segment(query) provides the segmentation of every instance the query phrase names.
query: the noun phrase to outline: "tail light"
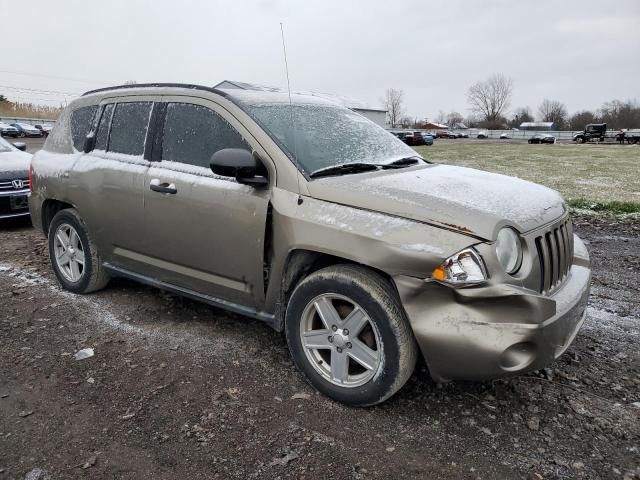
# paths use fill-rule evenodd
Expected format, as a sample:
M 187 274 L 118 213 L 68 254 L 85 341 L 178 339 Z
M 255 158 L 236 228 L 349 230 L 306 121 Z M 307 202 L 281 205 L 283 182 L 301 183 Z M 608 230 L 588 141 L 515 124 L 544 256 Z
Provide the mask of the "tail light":
M 30 192 L 33 192 L 33 167 L 32 163 L 30 163 L 29 170 L 28 178 L 29 184 L 29 188 Z

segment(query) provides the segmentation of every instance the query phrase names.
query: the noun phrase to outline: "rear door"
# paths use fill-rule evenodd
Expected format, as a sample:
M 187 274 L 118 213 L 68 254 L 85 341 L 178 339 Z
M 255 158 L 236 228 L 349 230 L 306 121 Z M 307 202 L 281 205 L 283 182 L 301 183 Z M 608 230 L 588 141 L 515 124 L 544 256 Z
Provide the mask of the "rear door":
M 101 251 L 104 260 L 126 268 L 132 264 L 126 256 L 118 255 L 119 250 L 139 250 L 144 244 L 143 208 L 145 175 L 150 163 L 145 155 L 150 123 L 154 102 L 152 98 L 135 98 L 125 97 L 105 100 L 99 107 L 95 146 L 91 152 L 80 156 L 73 168 L 71 182 L 72 196 Z
M 255 188 L 237 183 L 234 178 L 215 176 L 209 168 L 210 157 L 217 151 L 226 148 L 261 149 L 255 141 L 236 119 L 214 102 L 190 97 L 167 97 L 161 114 L 158 118 L 158 137 L 154 152 L 154 160 L 146 173 L 144 193 L 145 209 L 144 222 L 146 235 L 149 239 L 143 254 L 131 256 L 155 278 L 196 292 L 242 305 L 259 308 L 264 299 L 263 262 L 265 230 L 270 192 L 270 188 Z

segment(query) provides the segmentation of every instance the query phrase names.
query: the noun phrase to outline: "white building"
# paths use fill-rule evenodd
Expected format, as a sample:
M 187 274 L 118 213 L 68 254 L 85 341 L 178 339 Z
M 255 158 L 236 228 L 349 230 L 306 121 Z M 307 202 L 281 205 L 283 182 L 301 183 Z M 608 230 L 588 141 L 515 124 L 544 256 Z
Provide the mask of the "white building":
M 382 108 L 378 108 L 348 97 L 318 92 L 302 91 L 294 91 L 295 94 L 310 95 L 320 97 L 334 102 L 344 106 L 362 115 L 380 126 L 384 128 L 386 124 L 386 119 L 387 111 Z M 280 92 L 284 92 L 282 89 L 274 87 L 227 80 L 226 79 L 214 86 L 214 88 L 227 89 L 236 89 Z

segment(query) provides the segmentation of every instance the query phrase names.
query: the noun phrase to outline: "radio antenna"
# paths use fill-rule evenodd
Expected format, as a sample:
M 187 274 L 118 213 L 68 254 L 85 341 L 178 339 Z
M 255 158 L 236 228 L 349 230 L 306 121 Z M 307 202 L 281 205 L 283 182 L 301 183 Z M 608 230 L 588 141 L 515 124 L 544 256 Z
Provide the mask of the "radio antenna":
M 283 28 L 283 24 L 284 23 L 280 22 L 281 32 L 281 36 L 282 40 L 283 50 L 285 65 L 285 69 L 287 81 L 288 90 L 288 94 L 290 106 L 292 106 L 292 102 L 289 73 L 287 57 L 285 41 L 284 33 Z
M 283 27 L 283 23 L 280 21 L 282 43 L 285 65 L 285 69 L 287 81 L 289 103 L 290 107 L 290 126 L 292 134 L 293 140 L 295 162 L 299 170 L 300 168 L 297 156 L 297 147 L 295 127 L 294 118 L 294 111 L 292 101 L 289 72 L 284 33 Z M 297 172 L 298 194 L 298 205 L 302 204 L 303 200 L 300 194 L 300 185 L 299 178 L 300 172 Z

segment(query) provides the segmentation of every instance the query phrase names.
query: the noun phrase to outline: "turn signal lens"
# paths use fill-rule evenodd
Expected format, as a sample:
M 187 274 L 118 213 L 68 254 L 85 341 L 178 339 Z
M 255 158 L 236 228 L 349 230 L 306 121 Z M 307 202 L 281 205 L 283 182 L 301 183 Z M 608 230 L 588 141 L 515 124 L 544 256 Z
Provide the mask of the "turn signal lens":
M 480 284 L 484 282 L 488 279 L 485 266 L 483 261 L 479 254 L 472 248 L 468 248 L 457 253 L 448 258 L 441 264 L 432 271 L 431 279 L 456 286 L 468 286 Z

